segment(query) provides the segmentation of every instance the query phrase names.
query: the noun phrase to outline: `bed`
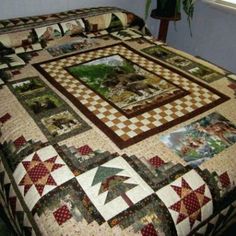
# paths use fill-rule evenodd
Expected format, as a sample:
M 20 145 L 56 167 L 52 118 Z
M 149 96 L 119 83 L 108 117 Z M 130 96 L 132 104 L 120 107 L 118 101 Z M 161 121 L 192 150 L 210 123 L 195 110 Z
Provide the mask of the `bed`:
M 132 13 L 113 7 L 101 7 L 75 10 L 53 14 L 5 20 L 0 20 L 0 195 L 1 204 L 17 235 L 126 235 L 158 236 L 163 235 L 220 235 L 230 225 L 236 222 L 236 192 L 235 187 L 236 169 L 236 112 L 235 87 L 236 75 L 200 58 L 195 57 L 155 40 L 150 34 L 143 20 Z

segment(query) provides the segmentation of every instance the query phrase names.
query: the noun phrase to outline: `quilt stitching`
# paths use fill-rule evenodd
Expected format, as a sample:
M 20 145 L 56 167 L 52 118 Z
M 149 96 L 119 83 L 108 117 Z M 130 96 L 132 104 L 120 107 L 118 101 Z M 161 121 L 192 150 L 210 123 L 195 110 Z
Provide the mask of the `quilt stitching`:
M 13 174 L 16 180 L 16 182 L 21 193 L 24 197 L 26 203 L 30 211 L 40 199 L 43 196 L 58 186 L 69 180 L 73 178 L 74 176 L 70 169 L 66 166 L 64 162 L 52 146 L 47 146 L 40 149 L 36 152 L 24 158 L 24 159 L 17 167 Z
M 175 224 L 178 234 L 182 234 L 186 235 L 199 224 L 208 218 L 212 214 L 213 210 L 213 205 L 212 196 L 210 191 L 204 180 L 199 176 L 195 170 L 191 170 L 184 175 L 173 182 L 171 184 L 164 187 L 156 192 L 158 196 L 164 203 L 168 209 Z M 194 183 L 190 181 L 194 179 Z M 170 195 L 172 197 L 166 197 Z
M 112 153 L 94 149 L 93 144 L 97 141 L 90 138 L 90 132 L 95 138 L 105 137 L 95 129 L 81 135 L 87 140 L 80 140 L 79 134 L 91 128 L 73 110 L 56 92 L 60 92 L 81 112 L 99 128 L 121 149 L 125 148 L 148 137 L 194 117 L 226 101 L 228 97 L 209 86 L 199 81 L 212 82 L 225 76 L 216 71 L 179 54 L 171 51 L 165 46 L 131 28 L 114 32 L 109 29 L 97 32 L 83 33 L 88 45 L 81 41 L 77 46 L 85 48 L 73 54 L 61 57 L 68 44 L 50 48 L 38 53 L 29 51 L 43 49 L 36 44 L 16 48 L 16 52 L 28 64 L 24 69 L 4 70 L 2 77 L 5 81 L 5 71 L 11 79 L 2 88 L 2 92 L 9 89 L 33 119 L 47 139 L 45 143 L 33 139 L 35 134 L 24 134 L 23 127 L 19 127 L 19 132 L 0 144 L 0 198 L 6 201 L 11 218 L 20 225 L 19 232 L 28 235 L 40 234 L 39 229 L 45 228 L 48 234 L 63 234 L 70 233 L 92 235 L 98 232 L 104 235 L 117 234 L 131 235 L 140 234 L 144 236 L 195 234 L 199 235 L 220 233 L 226 222 L 235 219 L 235 202 L 233 203 L 235 192 L 234 176 L 230 170 L 219 170 L 212 172 L 198 168 L 199 162 L 184 166 L 171 158 L 166 161 L 164 150 L 152 149 L 150 142 L 145 148 L 146 142 L 140 143 L 141 150 L 135 150 L 136 155 L 129 154 L 137 147 L 132 147 L 120 153 Z M 0 21 L 0 32 L 11 31 L 50 23 L 56 23 L 62 20 L 74 19 L 83 16 L 90 16 L 121 10 L 113 8 L 95 8 L 21 19 Z M 116 64 L 116 69 L 104 75 L 110 79 L 103 82 L 102 89 L 110 88 L 113 94 L 105 96 L 80 75 L 73 74 L 72 69 L 90 65 L 107 61 L 113 63 L 112 56 L 124 64 Z M 145 106 L 141 103 L 121 104 L 115 91 L 117 83 L 121 91 L 125 87 L 124 97 L 133 93 L 133 98 L 151 98 L 157 95 L 159 90 L 153 84 L 159 77 L 167 89 L 163 89 L 157 103 Z M 230 146 L 235 142 L 235 126 L 225 119 L 222 127 L 223 133 L 216 129 L 216 135 Z M 15 121 L 15 114 L 4 108 L 0 118 L 3 129 Z M 38 72 L 55 87 L 51 88 L 38 77 L 24 77 L 29 67 L 35 67 L 38 71 L 30 69 L 30 74 L 38 75 Z M 191 151 L 202 142 L 194 138 L 189 140 L 191 148 L 182 151 Z M 151 46 L 157 48 L 156 57 L 147 53 Z M 124 11 L 127 16 L 127 22 L 133 20 L 135 16 Z M 174 91 L 171 98 L 167 92 L 168 88 Z M 49 58 L 58 57 L 48 61 L 43 61 L 47 54 Z M 143 154 L 149 148 L 150 158 Z M 213 132 L 204 127 L 203 133 Z M 14 182 L 7 175 L 13 173 Z M 96 22 L 91 25 L 93 30 L 97 27 Z M 2 164 L 11 167 L 5 171 Z M 221 150 L 216 142 L 215 150 Z M 32 61 L 41 62 L 32 66 Z M 203 164 L 212 167 L 211 162 Z M 154 140 L 159 148 L 159 140 Z M 108 150 L 116 149 L 111 145 Z M 102 139 L 101 144 L 108 145 Z M 96 143 L 96 147 L 100 148 L 100 143 Z M 230 133 L 227 124 L 231 125 Z M 134 76 L 134 71 L 140 74 Z M 132 104 L 142 104 L 136 107 Z M 111 80 L 112 76 L 118 81 Z M 230 88 L 235 89 L 231 83 Z M 34 53 L 38 58 L 33 58 Z M 82 146 L 76 146 L 77 142 Z
M 75 113 L 59 96 L 43 83 L 39 77 L 29 77 L 18 81 L 8 84 L 9 89 L 12 91 L 21 103 L 34 119 L 41 130 L 52 143 L 55 143 L 76 134 L 84 132 L 92 128 L 82 120 L 80 116 Z
M 224 77 L 225 75 L 210 69 L 204 66 L 185 57 L 180 55 L 178 55 L 162 45 L 154 46 L 153 46 L 143 49 L 142 51 L 149 55 L 150 55 L 155 58 L 161 60 L 189 73 L 198 78 L 209 83 L 213 82 Z
M 152 61 L 148 60 L 144 57 L 134 52 L 129 48 L 121 43 L 116 45 L 75 55 L 45 63 L 41 63 L 35 66 L 48 80 L 68 97 L 79 108 L 94 122 L 99 125 L 104 132 L 121 148 L 123 148 L 152 134 L 171 126 L 184 119 L 183 117 L 196 114 L 196 110 L 201 111 L 227 100 L 225 96 L 215 91 L 200 83 L 188 79 Z M 68 67 L 114 54 L 118 54 L 139 65 L 167 79 L 171 79 L 172 82 L 190 92 L 190 94 L 162 106 L 129 119 L 91 90 L 77 80 L 64 69 Z M 147 131 L 149 135 L 144 135 Z
M 57 160 L 57 156 L 52 157 L 46 161 L 42 161 L 39 157 L 37 153 L 35 153 L 31 161 L 23 161 L 22 163 L 27 172 L 21 181 L 20 180 L 19 186 L 24 186 L 24 195 L 26 195 L 30 188 L 34 185 L 36 188 L 39 194 L 42 195 L 45 186 L 48 185 L 56 186 L 56 183 L 51 174 L 53 171 L 63 166 L 63 164 L 58 164 L 54 162 Z

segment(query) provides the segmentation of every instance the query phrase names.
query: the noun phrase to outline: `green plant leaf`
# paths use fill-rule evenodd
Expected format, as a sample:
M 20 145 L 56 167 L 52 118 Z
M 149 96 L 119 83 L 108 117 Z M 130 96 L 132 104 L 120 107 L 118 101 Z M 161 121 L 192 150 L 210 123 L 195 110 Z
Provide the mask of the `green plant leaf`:
M 188 18 L 189 21 L 193 16 L 194 8 L 194 1 L 192 0 L 183 0 L 183 9 L 186 14 L 187 14 Z
M 153 0 L 146 0 L 145 9 L 145 21 L 147 19 L 149 12 L 150 7 L 151 5 L 151 1 Z
M 176 13 L 180 13 L 181 11 L 181 2 L 182 1 L 178 0 L 176 2 Z

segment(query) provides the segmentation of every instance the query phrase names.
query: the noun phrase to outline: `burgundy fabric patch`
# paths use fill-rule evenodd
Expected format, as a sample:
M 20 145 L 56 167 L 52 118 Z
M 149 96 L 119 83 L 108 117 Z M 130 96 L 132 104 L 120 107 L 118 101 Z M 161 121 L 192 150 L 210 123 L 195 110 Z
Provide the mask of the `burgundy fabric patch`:
M 24 145 L 25 143 L 26 145 L 26 140 L 23 135 L 18 138 L 13 142 L 16 148 L 18 149 Z
M 14 75 L 18 75 L 22 73 L 18 70 L 13 70 L 15 71 L 11 71 L 11 73 Z
M 65 205 L 64 205 L 58 209 L 54 212 L 53 213 L 54 216 L 58 224 L 61 225 L 71 218 L 72 216 L 67 206 Z
M 3 123 L 4 123 L 11 118 L 11 115 L 8 113 L 7 113 L 1 117 L 0 118 L 0 122 Z
M 37 52 L 31 52 L 31 56 L 35 57 L 39 55 Z
M 141 230 L 142 236 L 158 236 L 158 235 L 153 225 L 153 223 L 152 225 L 151 223 L 147 225 Z
M 94 151 L 87 145 L 85 145 L 83 146 L 79 148 L 78 147 L 78 151 L 79 151 L 81 155 L 87 155 L 91 153 L 92 152 Z
M 231 182 L 230 183 L 230 179 L 229 176 L 227 172 L 225 172 L 219 176 L 219 178 L 223 188 L 225 188 L 229 186 Z
M 235 84 L 233 83 L 231 84 L 229 84 L 228 87 L 234 90 L 236 90 L 236 82 Z
M 151 165 L 152 165 L 156 168 L 158 168 L 164 164 L 166 163 L 159 157 L 157 156 L 154 157 L 149 160 L 149 161 Z

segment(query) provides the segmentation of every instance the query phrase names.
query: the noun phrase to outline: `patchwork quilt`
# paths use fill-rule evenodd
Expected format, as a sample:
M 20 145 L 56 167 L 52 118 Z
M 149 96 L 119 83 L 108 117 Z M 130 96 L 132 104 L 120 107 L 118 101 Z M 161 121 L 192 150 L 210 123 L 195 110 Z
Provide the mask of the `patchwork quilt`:
M 125 10 L 109 7 L 103 7 L 68 11 L 61 13 L 0 21 L 0 201 L 17 235 L 105 235 L 140 235 L 144 236 L 171 235 L 221 235 L 225 228 L 236 221 L 236 192 L 235 188 L 236 174 L 236 112 L 235 87 L 236 75 L 208 62 L 185 53 L 155 40 L 149 33 L 142 19 Z

